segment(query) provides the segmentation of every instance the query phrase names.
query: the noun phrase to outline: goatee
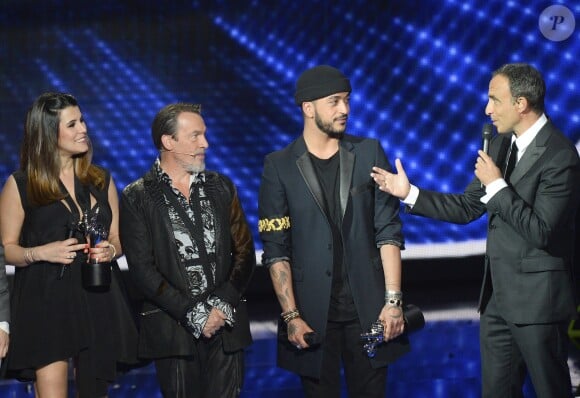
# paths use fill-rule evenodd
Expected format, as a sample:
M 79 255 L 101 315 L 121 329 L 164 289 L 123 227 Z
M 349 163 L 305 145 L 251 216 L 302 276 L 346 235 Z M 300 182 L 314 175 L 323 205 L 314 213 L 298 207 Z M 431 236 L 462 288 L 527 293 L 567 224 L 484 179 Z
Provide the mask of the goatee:
M 332 123 L 324 123 L 320 118 L 318 114 L 316 114 L 315 117 L 315 122 L 317 126 L 320 130 L 326 134 L 331 138 L 336 139 L 342 139 L 344 136 L 345 127 L 340 130 L 334 129 Z

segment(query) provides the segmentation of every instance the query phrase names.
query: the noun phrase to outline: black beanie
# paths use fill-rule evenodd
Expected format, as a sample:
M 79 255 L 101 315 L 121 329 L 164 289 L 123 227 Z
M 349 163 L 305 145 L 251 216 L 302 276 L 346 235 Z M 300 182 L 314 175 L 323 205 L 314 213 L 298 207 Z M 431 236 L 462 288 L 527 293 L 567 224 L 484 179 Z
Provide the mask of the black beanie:
M 299 107 L 304 102 L 311 101 L 341 92 L 351 92 L 351 87 L 349 79 L 345 76 L 337 69 L 328 65 L 319 65 L 307 70 L 300 75 L 296 83 L 295 102 Z

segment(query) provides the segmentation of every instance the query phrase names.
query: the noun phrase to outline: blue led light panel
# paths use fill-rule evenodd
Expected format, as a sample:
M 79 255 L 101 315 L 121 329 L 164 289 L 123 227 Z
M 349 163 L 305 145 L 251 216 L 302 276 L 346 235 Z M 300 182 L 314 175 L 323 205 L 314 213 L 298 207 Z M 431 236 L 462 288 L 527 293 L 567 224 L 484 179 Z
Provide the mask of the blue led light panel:
M 150 138 L 150 124 L 156 112 L 166 104 L 179 101 L 201 103 L 210 146 L 206 160 L 208 168 L 226 173 L 236 183 L 259 249 L 261 245 L 257 231 L 257 197 L 264 155 L 283 147 L 301 134 L 302 123 L 300 111 L 293 103 L 294 81 L 303 70 L 317 64 L 332 64 L 349 76 L 353 87 L 348 131 L 353 134 L 380 139 L 390 161 L 400 156 L 412 182 L 421 188 L 460 193 L 473 176 L 476 153 L 481 144 L 481 126 L 489 120 L 484 113 L 491 71 L 507 62 L 528 62 L 543 71 L 548 88 L 546 113 L 575 142 L 580 142 L 580 71 L 578 29 L 563 42 L 545 38 L 539 28 L 539 16 L 548 4 L 542 1 L 324 1 L 302 2 L 233 1 L 117 2 L 106 0 L 89 4 L 50 0 L 35 5 L 35 14 L 30 13 L 30 2 L 7 1 L 0 4 L 0 142 L 0 174 L 3 182 L 18 165 L 18 155 L 25 113 L 35 97 L 45 91 L 67 91 L 79 98 L 95 147 L 95 161 L 111 170 L 119 190 L 143 174 L 157 157 Z M 485 218 L 464 227 L 402 214 L 407 247 L 477 241 L 485 239 Z M 576 3 L 555 1 L 569 8 L 578 18 L 580 7 Z

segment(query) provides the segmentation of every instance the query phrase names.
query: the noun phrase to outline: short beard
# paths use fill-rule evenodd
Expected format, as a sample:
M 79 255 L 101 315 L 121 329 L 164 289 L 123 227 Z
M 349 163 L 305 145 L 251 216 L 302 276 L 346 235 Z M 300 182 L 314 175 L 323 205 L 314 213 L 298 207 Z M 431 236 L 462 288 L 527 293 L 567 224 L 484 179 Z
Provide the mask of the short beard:
M 178 161 L 178 162 L 188 173 L 193 174 L 200 173 L 204 171 L 205 169 L 205 162 L 200 163 L 202 164 L 194 165 L 186 162 Z
M 315 113 L 315 122 L 317 126 L 320 130 L 326 134 L 331 138 L 338 139 L 342 139 L 344 136 L 345 127 L 341 130 L 337 130 L 333 128 L 332 122 L 328 123 L 324 123 L 320 118 L 318 114 L 319 113 Z
M 187 172 L 193 174 L 200 173 L 204 171 L 205 169 L 205 163 L 203 163 L 199 165 L 188 165 L 186 168 Z

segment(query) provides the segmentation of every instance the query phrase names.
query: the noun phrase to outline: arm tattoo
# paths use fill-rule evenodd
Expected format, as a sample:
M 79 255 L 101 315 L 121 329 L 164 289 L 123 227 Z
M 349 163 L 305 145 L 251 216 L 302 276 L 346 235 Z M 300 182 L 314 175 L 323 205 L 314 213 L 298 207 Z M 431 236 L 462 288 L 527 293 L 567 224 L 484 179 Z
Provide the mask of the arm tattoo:
M 287 286 L 289 281 L 289 277 L 288 273 L 284 270 L 280 270 L 272 272 L 272 278 L 276 294 L 281 306 L 285 307 L 289 301 L 289 287 Z

